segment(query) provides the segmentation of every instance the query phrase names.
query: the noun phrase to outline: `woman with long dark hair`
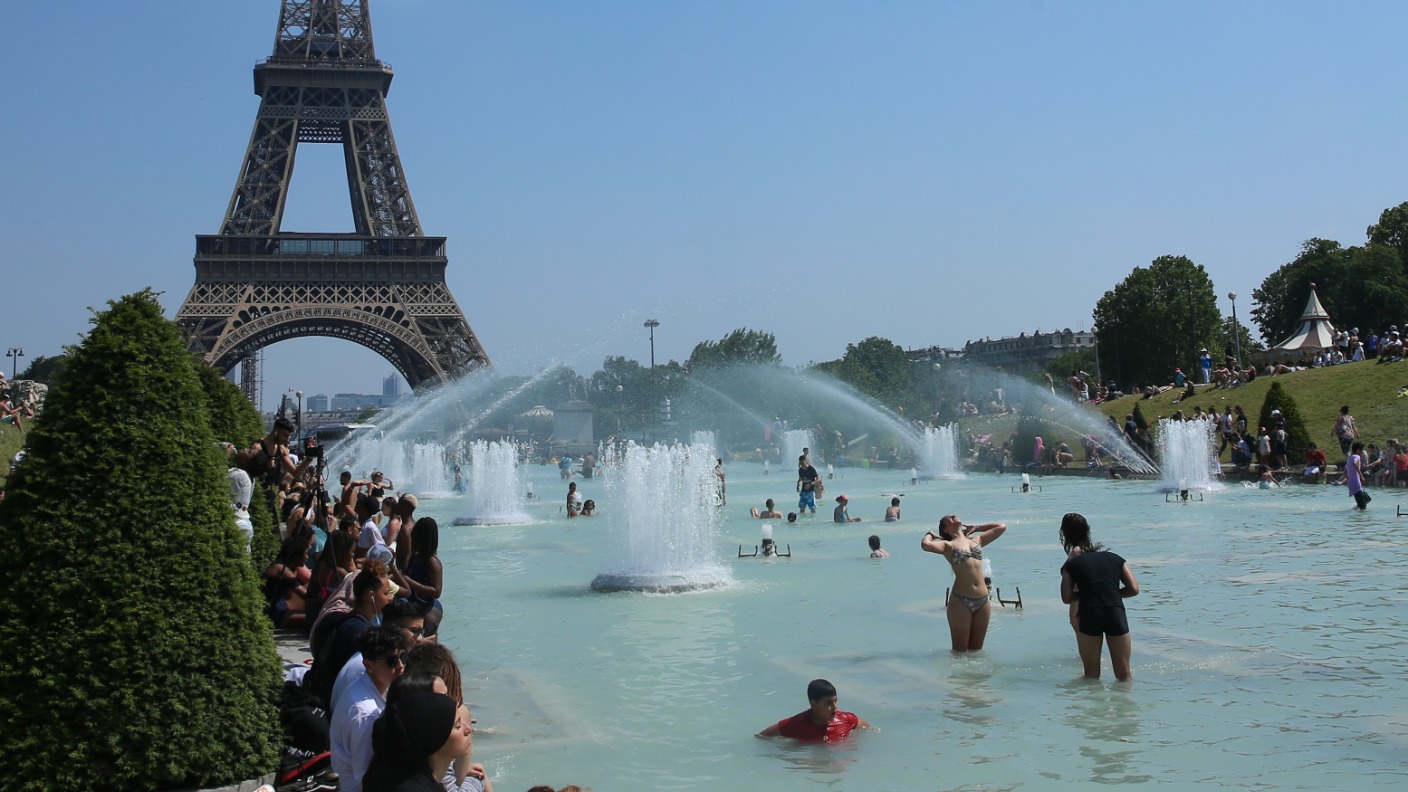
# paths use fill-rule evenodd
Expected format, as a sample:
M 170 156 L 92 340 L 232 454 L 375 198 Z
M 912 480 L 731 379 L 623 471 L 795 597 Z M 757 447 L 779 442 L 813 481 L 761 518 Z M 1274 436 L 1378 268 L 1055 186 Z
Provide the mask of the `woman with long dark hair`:
M 426 636 L 435 635 L 443 615 L 443 608 L 439 600 L 443 592 L 443 565 L 438 556 L 438 524 L 434 518 L 424 517 L 416 521 L 411 531 L 411 553 L 403 571 L 395 570 L 396 582 L 403 590 L 406 596 L 427 607 L 425 620 Z
M 1091 540 L 1088 522 L 1080 513 L 1068 513 L 1063 518 L 1060 529 L 1060 539 L 1069 556 L 1061 571 L 1061 597 L 1064 604 L 1079 603 L 1078 611 L 1074 614 L 1078 648 L 1086 678 L 1100 678 L 1102 642 L 1108 645 L 1113 670 L 1118 680 L 1132 679 L 1131 658 L 1133 648 L 1122 599 L 1139 595 L 1139 585 L 1127 562 L 1121 557 Z
M 316 618 L 324 603 L 336 590 L 338 586 L 346 576 L 356 571 L 354 556 L 355 540 L 348 530 L 340 528 L 328 535 L 328 540 L 323 549 L 313 570 L 305 605 L 306 619 L 311 625 L 311 620 Z M 355 526 L 355 519 L 351 520 L 344 518 L 344 522 Z

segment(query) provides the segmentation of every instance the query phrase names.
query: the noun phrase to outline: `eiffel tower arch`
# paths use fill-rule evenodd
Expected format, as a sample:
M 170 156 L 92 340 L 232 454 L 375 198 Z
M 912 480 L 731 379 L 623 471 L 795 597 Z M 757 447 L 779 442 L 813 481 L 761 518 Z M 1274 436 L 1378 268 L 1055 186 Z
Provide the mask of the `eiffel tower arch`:
M 334 337 L 360 344 L 389 360 L 413 388 L 450 380 L 490 362 L 445 282 L 446 238 L 423 236 L 394 140 L 385 103 L 393 71 L 375 57 L 368 0 L 282 0 L 273 56 L 254 67 L 254 87 L 261 103 L 241 170 L 219 234 L 196 236 L 195 283 L 175 317 L 191 348 L 224 373 L 241 363 L 252 366 L 259 350 L 283 340 L 312 336 Z M 353 233 L 290 233 L 281 226 L 299 143 L 342 144 L 355 229 Z M 258 381 L 246 371 L 245 383 Z

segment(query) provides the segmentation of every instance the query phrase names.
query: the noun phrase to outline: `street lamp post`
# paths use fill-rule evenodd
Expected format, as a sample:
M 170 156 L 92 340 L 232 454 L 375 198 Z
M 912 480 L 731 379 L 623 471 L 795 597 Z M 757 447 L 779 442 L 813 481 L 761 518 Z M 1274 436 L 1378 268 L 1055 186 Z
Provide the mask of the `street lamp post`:
M 301 438 L 301 422 L 303 399 L 304 393 L 300 389 L 296 393 L 298 401 L 298 410 L 296 414 L 296 427 L 299 435 Z
M 661 324 L 657 319 L 649 319 L 644 322 L 644 326 L 650 330 L 650 360 L 651 382 L 651 406 L 652 412 L 655 408 L 654 402 L 658 394 L 658 390 L 656 382 L 655 365 L 654 330 Z
M 1236 292 L 1229 292 L 1228 297 L 1231 302 L 1233 323 L 1232 332 L 1234 341 L 1234 345 L 1237 369 L 1241 371 L 1240 342 L 1240 327 L 1236 315 L 1235 301 L 1237 297 Z
M 17 376 L 17 367 L 18 359 L 25 356 L 24 350 L 22 348 L 14 347 L 7 350 L 6 356 L 12 358 L 12 375 L 11 379 L 14 380 Z

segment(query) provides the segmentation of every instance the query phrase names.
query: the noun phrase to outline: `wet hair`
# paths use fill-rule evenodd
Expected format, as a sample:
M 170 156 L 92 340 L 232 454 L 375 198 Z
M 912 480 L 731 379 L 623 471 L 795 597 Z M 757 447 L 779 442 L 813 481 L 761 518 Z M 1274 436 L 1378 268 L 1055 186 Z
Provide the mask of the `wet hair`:
M 797 513 L 793 512 L 789 512 L 787 515 L 788 522 L 796 522 L 797 518 Z
M 836 688 L 828 681 L 824 679 L 815 679 L 810 682 L 807 689 L 808 701 L 817 701 L 835 696 L 837 696 Z
M 275 420 L 273 424 L 273 429 L 278 430 L 283 430 L 292 433 L 294 430 L 294 425 L 285 418 L 280 417 Z
M 438 551 L 439 534 L 437 521 L 430 517 L 423 517 L 416 521 L 412 530 L 412 551 L 417 554 L 430 555 L 435 555 Z
M 878 535 L 872 535 L 868 538 L 869 546 L 872 551 L 879 550 L 881 543 L 880 539 Z
M 946 524 L 950 529 L 954 525 L 962 526 L 961 520 L 955 518 L 952 523 L 946 523 L 948 516 L 940 518 L 937 535 L 944 540 L 951 540 L 957 537 L 957 531 L 951 534 L 945 532 Z
M 461 671 L 450 649 L 439 643 L 416 643 L 407 655 L 407 676 L 414 671 L 421 671 L 435 675 L 444 681 L 450 697 L 458 703 L 463 704 Z
M 398 654 L 403 654 L 409 650 L 411 642 L 400 629 L 386 624 L 370 626 L 358 636 L 357 647 L 365 660 L 380 661 Z
M 352 476 L 351 471 L 343 471 L 339 477 L 340 481 L 345 484 L 351 480 Z
M 1068 553 L 1077 548 L 1090 552 L 1102 550 L 1104 545 L 1090 541 L 1090 528 L 1087 520 L 1082 514 L 1072 512 L 1063 516 L 1059 532 L 1060 540 L 1063 547 Z
M 891 501 L 891 506 L 900 506 L 902 501 L 897 497 L 893 497 Z

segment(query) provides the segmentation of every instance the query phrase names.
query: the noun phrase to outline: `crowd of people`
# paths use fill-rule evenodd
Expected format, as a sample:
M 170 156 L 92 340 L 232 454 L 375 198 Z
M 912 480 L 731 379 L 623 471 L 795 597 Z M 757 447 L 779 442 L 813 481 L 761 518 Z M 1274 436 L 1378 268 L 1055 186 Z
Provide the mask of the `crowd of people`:
M 232 466 L 270 485 L 283 539 L 278 555 L 263 572 L 267 612 L 275 627 L 306 631 L 312 664 L 289 667 L 284 690 L 283 718 L 290 757 L 324 759 L 327 767 L 294 763 L 297 771 L 317 774 L 344 792 L 492 792 L 493 785 L 483 765 L 473 761 L 474 719 L 465 701 L 459 666 L 451 650 L 439 642 L 444 568 L 438 556 L 439 530 L 436 519 L 415 516 L 419 499 L 412 493 L 390 494 L 396 485 L 378 472 L 361 481 L 344 471 L 332 493 L 322 485 L 320 450 L 310 444 L 290 450 L 291 423 L 279 417 L 269 434 L 250 448 L 232 452 Z

